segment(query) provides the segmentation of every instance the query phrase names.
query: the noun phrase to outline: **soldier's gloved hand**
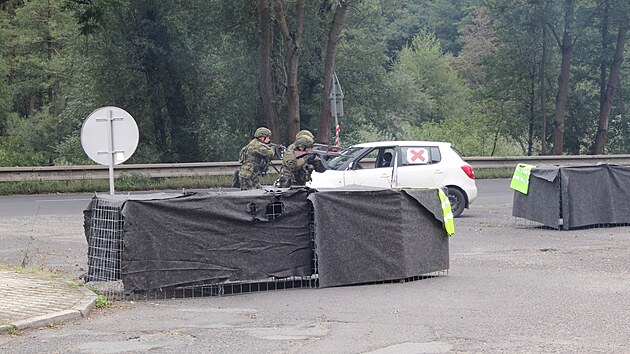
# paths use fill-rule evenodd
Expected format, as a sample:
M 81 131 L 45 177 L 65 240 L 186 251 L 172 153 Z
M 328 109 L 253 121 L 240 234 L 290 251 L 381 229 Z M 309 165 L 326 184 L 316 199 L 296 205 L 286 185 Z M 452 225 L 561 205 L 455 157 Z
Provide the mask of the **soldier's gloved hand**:
M 314 170 L 317 172 L 322 173 L 326 171 L 328 169 L 323 161 L 325 160 L 318 160 L 314 165 Z
M 311 164 L 315 164 L 317 156 L 316 154 L 309 154 L 307 159 L 307 163 L 313 165 Z

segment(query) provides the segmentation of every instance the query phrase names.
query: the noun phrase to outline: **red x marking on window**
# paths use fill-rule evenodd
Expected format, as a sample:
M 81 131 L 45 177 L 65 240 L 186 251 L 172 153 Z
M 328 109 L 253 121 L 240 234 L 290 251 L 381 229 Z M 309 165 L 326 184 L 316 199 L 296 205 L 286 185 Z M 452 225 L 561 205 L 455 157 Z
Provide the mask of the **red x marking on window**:
M 418 159 L 423 162 L 425 161 L 425 157 L 423 155 L 425 151 L 424 149 L 419 150 L 421 151 L 416 151 L 412 149 L 410 149 L 411 157 L 411 161 L 414 162 Z

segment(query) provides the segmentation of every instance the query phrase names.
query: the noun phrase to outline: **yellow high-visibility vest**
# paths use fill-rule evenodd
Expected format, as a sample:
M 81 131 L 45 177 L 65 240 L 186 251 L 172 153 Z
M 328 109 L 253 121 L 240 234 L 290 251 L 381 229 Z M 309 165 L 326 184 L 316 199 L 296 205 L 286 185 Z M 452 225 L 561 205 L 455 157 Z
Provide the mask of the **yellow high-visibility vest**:
M 450 202 L 448 196 L 443 192 L 441 188 L 437 188 L 439 197 L 440 198 L 443 215 L 443 224 L 448 236 L 454 235 L 454 219 L 451 208 Z
M 523 164 L 521 163 L 516 166 L 510 185 L 510 188 L 520 192 L 524 194 L 528 194 L 528 190 L 531 171 L 536 166 L 527 164 Z

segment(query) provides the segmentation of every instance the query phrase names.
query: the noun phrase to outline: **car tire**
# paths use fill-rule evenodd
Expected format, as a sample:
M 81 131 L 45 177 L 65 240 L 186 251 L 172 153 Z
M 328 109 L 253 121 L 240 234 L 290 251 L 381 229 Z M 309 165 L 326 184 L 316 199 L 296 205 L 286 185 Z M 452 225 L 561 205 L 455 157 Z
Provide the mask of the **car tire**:
M 461 215 L 465 208 L 466 204 L 466 199 L 462 191 L 456 188 L 450 187 L 452 188 L 448 188 L 448 195 L 451 206 L 451 210 L 453 215 L 453 217 L 457 217 Z

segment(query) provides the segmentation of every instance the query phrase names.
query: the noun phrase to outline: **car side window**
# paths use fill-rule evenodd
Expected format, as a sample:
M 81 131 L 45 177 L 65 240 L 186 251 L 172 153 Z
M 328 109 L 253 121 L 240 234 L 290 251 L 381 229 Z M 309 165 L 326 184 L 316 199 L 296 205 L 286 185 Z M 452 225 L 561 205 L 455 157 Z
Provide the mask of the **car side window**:
M 439 147 L 430 147 L 430 163 L 435 164 L 435 163 L 439 163 L 441 160 L 441 155 Z
M 433 163 L 433 161 L 430 156 L 433 148 L 427 147 L 401 147 L 401 163 L 404 165 L 422 165 L 426 164 Z
M 357 153 L 364 148 L 351 147 L 344 150 L 337 156 L 331 158 L 328 162 L 328 168 L 332 170 L 340 170 L 346 166 L 346 162 L 352 160 Z
M 395 148 L 391 147 L 386 147 L 388 148 L 383 148 L 379 149 L 381 150 L 377 159 L 377 167 L 380 168 L 388 168 L 393 167 L 395 152 L 396 154 Z
M 372 169 L 377 167 L 378 158 L 379 154 L 379 149 L 374 149 L 370 150 L 370 152 L 363 156 L 358 160 L 354 163 L 354 169 Z

